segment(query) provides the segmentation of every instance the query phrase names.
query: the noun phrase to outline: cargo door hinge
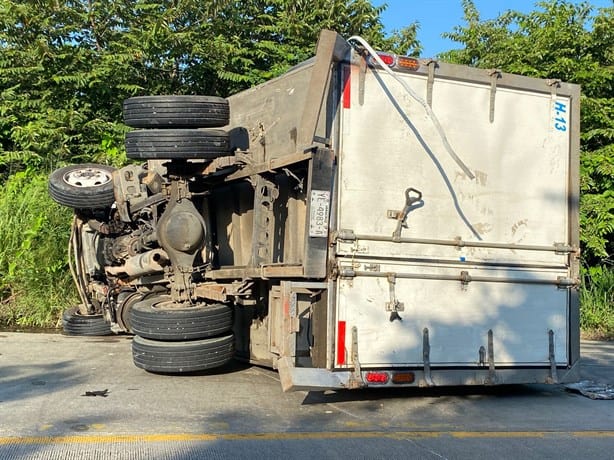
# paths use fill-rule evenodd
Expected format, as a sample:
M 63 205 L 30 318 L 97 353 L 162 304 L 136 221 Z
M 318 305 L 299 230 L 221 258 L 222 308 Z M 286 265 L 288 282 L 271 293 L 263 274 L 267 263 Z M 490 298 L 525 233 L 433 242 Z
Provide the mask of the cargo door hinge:
M 550 88 L 551 95 L 553 99 L 556 99 L 557 95 L 558 88 L 560 87 L 561 81 L 560 79 L 550 79 L 546 80 L 546 83 Z
M 428 105 L 432 107 L 433 91 L 435 72 L 437 65 L 437 61 L 433 59 L 430 59 L 422 63 L 427 66 L 428 70 L 427 86 L 426 101 Z
M 430 355 L 430 350 L 429 329 L 425 327 L 423 330 L 423 355 L 424 377 L 424 385 L 429 386 L 435 386 L 431 376 Z
M 546 383 L 552 384 L 554 383 L 558 383 L 558 377 L 556 363 L 555 353 L 554 334 L 554 330 L 548 330 L 549 342 L 549 354 L 548 352 L 550 367 L 550 373 Z
M 488 376 L 484 383 L 487 385 L 496 385 L 497 381 L 495 362 L 494 353 L 494 338 L 492 329 L 489 329 L 488 332 L 487 357 L 488 361 Z
M 358 353 L 358 338 L 357 327 L 353 326 L 351 331 L 352 335 L 351 357 L 353 368 L 353 370 L 348 381 L 347 385 L 349 389 L 356 389 L 361 388 L 366 386 L 366 385 L 362 378 L 361 364 L 360 363 Z
M 490 69 L 489 73 L 491 85 L 490 90 L 490 100 L 489 115 L 489 119 L 490 123 L 494 123 L 496 93 L 498 80 L 498 79 L 502 78 L 502 74 L 500 70 L 496 69 Z

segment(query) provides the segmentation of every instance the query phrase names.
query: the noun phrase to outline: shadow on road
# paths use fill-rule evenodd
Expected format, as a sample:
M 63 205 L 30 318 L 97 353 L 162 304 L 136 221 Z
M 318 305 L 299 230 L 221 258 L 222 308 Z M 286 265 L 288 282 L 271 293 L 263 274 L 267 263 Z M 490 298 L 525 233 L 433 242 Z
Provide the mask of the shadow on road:
M 331 391 L 310 391 L 302 403 L 306 405 L 341 402 L 364 401 L 383 401 L 401 398 L 430 398 L 453 397 L 457 398 L 483 396 L 502 398 L 527 397 L 540 395 L 547 391 L 559 391 L 559 386 L 535 385 L 499 385 L 495 386 L 481 386 L 414 388 L 391 388 Z
M 76 386 L 87 380 L 79 374 L 75 372 L 74 365 L 74 361 L 57 361 L 47 364 L 36 364 L 10 365 L 0 367 L 0 402 L 5 403 L 13 401 L 25 400 L 34 397 L 47 394 L 56 391 L 64 391 L 68 388 Z

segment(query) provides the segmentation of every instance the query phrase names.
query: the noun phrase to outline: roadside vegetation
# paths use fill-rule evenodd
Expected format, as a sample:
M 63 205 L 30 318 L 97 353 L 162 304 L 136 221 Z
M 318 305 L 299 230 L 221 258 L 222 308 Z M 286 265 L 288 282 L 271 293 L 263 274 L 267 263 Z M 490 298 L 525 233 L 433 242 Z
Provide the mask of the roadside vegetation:
M 37 326 L 55 326 L 62 311 L 66 305 L 76 301 L 72 280 L 65 261 L 68 241 L 71 210 L 55 204 L 49 197 L 47 191 L 47 174 L 29 169 L 25 169 L 10 176 L 4 183 L 0 192 L 0 271 L 0 290 L 2 297 L 0 312 L 3 324 L 22 327 Z
M 609 264 L 583 268 L 583 284 L 580 294 L 580 300 L 582 308 L 581 313 L 581 325 L 585 337 L 591 339 L 599 339 L 614 340 L 614 270 L 612 264 Z
M 312 55 L 320 28 L 334 29 L 345 36 L 360 34 L 378 48 L 409 55 L 420 55 L 419 26 L 415 22 L 387 37 L 380 17 L 383 7 L 373 7 L 368 0 L 332 0 L 204 1 L 137 0 L 128 2 L 111 0 L 68 0 L 52 2 L 6 0 L 0 6 L 0 325 L 56 327 L 61 310 L 77 301 L 65 256 L 71 212 L 55 205 L 46 194 L 46 178 L 51 171 L 66 164 L 91 161 L 119 166 L 125 163 L 123 140 L 126 128 L 121 121 L 121 102 L 129 96 L 155 94 L 204 94 L 226 96 L 278 75 Z M 458 48 L 442 54 L 440 60 L 543 78 L 557 79 L 582 84 L 581 221 L 583 284 L 581 291 L 583 329 L 594 336 L 614 338 L 614 268 L 610 261 L 614 250 L 614 36 L 614 7 L 598 10 L 585 3 L 576 5 L 566 0 L 539 1 L 531 14 L 509 11 L 492 20 L 482 20 L 472 0 L 463 0 L 464 22 L 446 35 L 458 43 Z

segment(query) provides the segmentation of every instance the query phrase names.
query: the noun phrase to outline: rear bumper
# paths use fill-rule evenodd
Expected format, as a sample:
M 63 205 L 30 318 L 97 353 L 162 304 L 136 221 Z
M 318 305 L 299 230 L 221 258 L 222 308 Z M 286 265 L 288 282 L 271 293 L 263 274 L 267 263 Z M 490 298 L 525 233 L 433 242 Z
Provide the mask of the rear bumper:
M 277 364 L 283 391 L 348 389 L 367 388 L 430 387 L 455 386 L 484 386 L 518 384 L 551 384 L 575 382 L 580 380 L 578 361 L 570 367 L 558 367 L 554 376 L 549 367 L 545 368 L 513 368 L 497 369 L 493 372 L 483 368 L 475 369 L 430 369 L 430 376 L 422 369 L 402 369 L 403 372 L 412 372 L 415 380 L 411 383 L 395 384 L 391 383 L 392 378 L 386 383 L 366 383 L 366 374 L 376 369 L 367 369 L 357 373 L 350 370 L 333 371 L 319 368 L 298 368 L 293 366 L 291 359 L 282 357 Z M 392 373 L 396 370 L 385 369 L 377 369 L 377 371 Z

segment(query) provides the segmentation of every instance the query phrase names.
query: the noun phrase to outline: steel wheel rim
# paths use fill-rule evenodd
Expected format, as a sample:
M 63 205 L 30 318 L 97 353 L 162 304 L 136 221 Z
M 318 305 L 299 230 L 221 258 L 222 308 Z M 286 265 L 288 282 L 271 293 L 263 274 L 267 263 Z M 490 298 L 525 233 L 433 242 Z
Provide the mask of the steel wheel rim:
M 112 181 L 112 175 L 107 171 L 100 168 L 91 167 L 74 170 L 67 172 L 63 177 L 64 182 L 74 187 L 83 188 L 87 188 L 104 186 Z

